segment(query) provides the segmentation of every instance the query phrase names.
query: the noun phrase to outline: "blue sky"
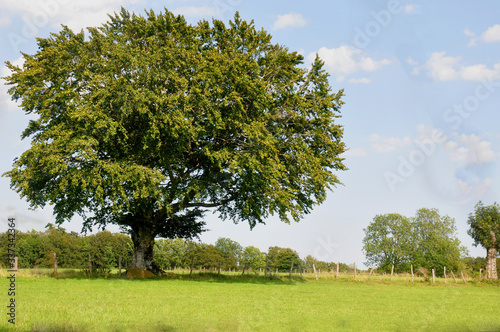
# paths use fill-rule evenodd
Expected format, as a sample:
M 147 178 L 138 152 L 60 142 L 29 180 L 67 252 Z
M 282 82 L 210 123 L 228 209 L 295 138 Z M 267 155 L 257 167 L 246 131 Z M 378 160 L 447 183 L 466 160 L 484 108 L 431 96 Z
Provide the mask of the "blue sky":
M 210 231 L 201 236 L 204 242 L 213 243 L 219 237 L 229 237 L 245 246 L 254 245 L 266 251 L 269 246 L 292 247 L 303 257 L 309 254 L 323 260 L 362 264 L 365 259 L 362 252 L 363 231 L 376 214 L 395 213 L 413 216 L 420 207 L 436 208 L 455 219 L 459 238 L 473 256 L 485 256 L 485 249 L 472 247 L 472 240 L 467 234 L 467 219 L 478 199 L 487 204 L 500 201 L 500 179 L 498 168 L 500 153 L 500 3 L 493 1 L 472 2 L 440 1 L 284 1 L 217 0 L 213 1 L 169 0 L 165 1 L 129 0 L 88 0 L 82 3 L 63 0 L 19 0 L 0 4 L 0 68 L 2 76 L 8 74 L 3 61 L 19 62 L 20 52 L 36 53 L 35 37 L 46 37 L 64 24 L 75 30 L 98 25 L 107 20 L 106 14 L 119 10 L 121 5 L 137 13 L 143 13 L 144 9 L 167 10 L 183 15 L 192 23 L 214 17 L 228 22 L 237 10 L 245 20 L 252 20 L 273 35 L 273 41 L 303 54 L 308 66 L 317 52 L 325 62 L 333 90 L 345 89 L 341 123 L 345 129 L 345 141 L 350 150 L 345 155 L 348 171 L 337 174 L 343 184 L 330 193 L 326 201 L 300 222 L 287 225 L 274 218 L 250 231 L 247 224 L 234 225 L 231 221 L 221 222 L 216 215 L 208 214 L 206 218 Z M 27 124 L 29 118 L 10 100 L 2 81 L 0 87 L 0 126 L 1 148 L 0 169 L 2 173 L 10 169 L 13 159 L 29 147 L 29 142 L 20 140 L 20 134 Z M 9 186 L 8 178 L 0 178 L 0 232 L 7 230 L 7 217 L 16 217 L 20 230 L 41 229 L 54 220 L 50 208 L 32 211 Z M 69 230 L 80 231 L 82 222 L 77 218 L 62 226 Z

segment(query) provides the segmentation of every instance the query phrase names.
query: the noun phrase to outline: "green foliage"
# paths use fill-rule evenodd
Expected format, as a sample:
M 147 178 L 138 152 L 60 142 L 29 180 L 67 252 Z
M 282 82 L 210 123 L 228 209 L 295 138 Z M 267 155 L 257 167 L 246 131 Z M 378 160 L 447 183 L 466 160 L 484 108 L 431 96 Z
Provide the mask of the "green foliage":
M 264 269 L 265 267 L 265 255 L 257 248 L 253 246 L 246 246 L 243 252 L 240 265 L 252 268 L 253 271 L 259 271 L 259 269 Z
M 434 268 L 437 275 L 442 275 L 444 266 L 449 270 L 460 270 L 464 267 L 460 259 L 466 256 L 467 252 L 466 248 L 462 246 L 459 240 L 456 236 L 456 228 L 454 219 L 448 216 L 440 216 L 438 210 L 422 208 L 418 210 L 416 215 L 413 219 L 413 227 L 412 238 L 416 246 L 412 254 L 412 261 L 415 267 L 425 267 L 430 271 Z
M 412 239 L 412 226 L 410 220 L 406 217 L 396 214 L 387 214 L 385 215 L 377 215 L 364 231 L 365 235 L 363 242 L 363 250 L 367 259 L 366 265 L 371 266 L 376 266 L 385 271 L 390 271 L 394 264 L 396 271 L 407 271 L 411 260 L 412 248 L 416 243 Z
M 496 203 L 489 206 L 484 206 L 480 200 L 475 207 L 475 212 L 470 214 L 468 220 L 469 228 L 468 233 L 474 240 L 474 246 L 481 245 L 486 249 L 493 248 L 500 251 L 500 205 Z
M 26 233 L 21 233 L 17 234 L 16 250 L 18 257 L 18 264 L 20 268 L 25 267 L 33 267 L 37 265 L 37 262 L 40 257 L 40 250 L 42 239 L 41 234 L 33 230 Z
M 215 242 L 215 247 L 220 253 L 223 258 L 222 267 L 224 269 L 230 269 L 228 268 L 234 269 L 238 267 L 242 256 L 243 250 L 242 246 L 239 243 L 228 238 L 220 238 Z
M 396 272 L 409 271 L 411 263 L 416 271 L 418 268 L 435 269 L 438 275 L 442 274 L 445 266 L 450 270 L 460 270 L 463 266 L 461 260 L 467 253 L 465 247 L 461 246 L 460 242 L 456 236 L 455 220 L 447 216 L 440 216 L 438 210 L 422 208 L 418 210 L 415 217 L 409 218 L 396 214 L 377 215 L 365 230 L 365 236 L 363 240 L 363 250 L 367 259 L 367 266 L 376 266 L 383 271 L 390 272 L 393 264 Z
M 168 12 L 155 14 L 152 10 L 141 16 L 122 10 L 101 27 L 75 33 L 67 27 L 47 38 L 38 38 L 38 51 L 33 55 L 23 54 L 24 62 L 21 68 L 6 62 L 12 74 L 4 78 L 11 87 L 9 92 L 27 114 L 35 115 L 21 136 L 31 140 L 31 147 L 15 160 L 12 169 L 4 174 L 10 178 L 12 187 L 35 208 L 52 204 L 58 225 L 76 214 L 83 216 L 85 228 L 112 223 L 124 226 L 138 236 L 135 250 L 147 257 L 152 249 L 138 246 L 139 238 L 152 245 L 151 236 L 191 238 L 204 231 L 203 208 L 216 208 L 223 219 L 244 220 L 252 227 L 274 213 L 285 222 L 299 219 L 325 200 L 327 192 L 340 182 L 333 172 L 346 169 L 340 156 L 345 150 L 342 127 L 336 121 L 340 116 L 342 90 L 332 94 L 322 62 L 317 57 L 309 70 L 303 68 L 303 56 L 271 41 L 271 36 L 263 29 L 257 30 L 252 22 L 245 22 L 237 13 L 229 26 L 218 20 L 200 22 L 194 26 L 188 25 L 184 18 Z
M 274 269 L 278 269 L 278 271 L 289 271 L 291 267 L 292 261 L 295 267 L 301 264 L 300 258 L 297 252 L 289 248 L 283 248 L 274 246 L 269 248 L 267 258 L 268 256 L 268 266 Z
M 82 236 L 74 232 L 67 233 L 64 228 L 57 227 L 49 223 L 46 227 L 47 229 L 43 232 L 33 230 L 25 233 L 21 232 L 16 232 L 16 251 L 19 258 L 18 263 L 20 268 L 31 268 L 35 267 L 46 268 L 52 267 L 54 263 L 54 253 L 56 253 L 58 267 L 63 268 L 81 268 L 88 269 L 89 265 L 88 260 L 88 254 L 90 253 L 94 272 L 100 269 L 100 272 L 108 271 L 112 268 L 118 267 L 119 256 L 122 255 L 122 265 L 125 269 L 131 263 L 132 253 L 132 243 L 130 237 L 124 234 L 114 233 L 107 231 L 100 232 L 94 235 Z M 0 249 L 2 253 L 7 253 L 7 232 L 0 234 Z M 6 255 L 2 255 L 0 264 L 6 266 Z
M 162 269 L 186 268 L 189 266 L 187 256 L 188 247 L 188 243 L 183 239 L 156 239 L 154 247 L 154 258 L 157 265 Z

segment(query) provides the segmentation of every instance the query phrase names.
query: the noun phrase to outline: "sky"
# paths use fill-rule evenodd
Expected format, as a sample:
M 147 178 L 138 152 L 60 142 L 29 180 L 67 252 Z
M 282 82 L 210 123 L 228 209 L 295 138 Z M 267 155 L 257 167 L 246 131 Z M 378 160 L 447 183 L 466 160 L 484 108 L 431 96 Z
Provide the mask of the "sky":
M 204 243 L 213 243 L 220 237 L 229 237 L 244 246 L 254 245 L 265 252 L 271 246 L 290 247 L 302 256 L 312 255 L 321 260 L 364 266 L 363 244 L 364 230 L 376 215 L 390 213 L 414 216 L 419 207 L 434 208 L 455 219 L 458 237 L 471 256 L 485 256 L 486 250 L 475 246 L 467 232 L 467 219 L 479 199 L 486 205 L 500 201 L 500 176 L 499 172 L 500 146 L 500 1 L 482 1 L 480 7 L 474 1 L 412 1 L 342 0 L 338 1 L 186 0 L 90 0 L 75 2 L 67 0 L 17 0 L 0 2 L 0 74 L 9 75 L 4 62 L 20 63 L 21 52 L 32 54 L 37 51 L 36 39 L 60 31 L 62 23 L 75 31 L 100 25 L 108 19 L 107 14 L 119 11 L 121 6 L 140 15 L 151 8 L 156 12 L 168 10 L 185 16 L 189 23 L 196 24 L 199 20 L 216 18 L 228 22 L 237 10 L 246 21 L 254 20 L 257 29 L 263 28 L 273 36 L 272 41 L 304 55 L 306 67 L 318 54 L 324 60 L 333 91 L 344 90 L 342 117 L 336 121 L 344 127 L 344 141 L 349 149 L 343 156 L 349 170 L 336 173 L 342 183 L 329 193 L 326 200 L 298 223 L 285 224 L 273 217 L 251 230 L 248 224 L 220 220 L 216 214 L 208 213 L 205 217 L 209 231 L 200 236 Z M 21 141 L 20 135 L 30 118 L 12 101 L 2 80 L 0 84 L 0 173 L 8 172 L 14 159 L 31 146 L 29 141 Z M 7 230 L 7 218 L 15 217 L 18 230 L 44 230 L 45 224 L 54 222 L 51 207 L 32 211 L 10 186 L 9 178 L 0 177 L 0 233 Z M 65 229 L 80 232 L 82 220 L 76 217 L 62 225 Z M 118 227 L 107 227 L 112 231 L 118 231 Z

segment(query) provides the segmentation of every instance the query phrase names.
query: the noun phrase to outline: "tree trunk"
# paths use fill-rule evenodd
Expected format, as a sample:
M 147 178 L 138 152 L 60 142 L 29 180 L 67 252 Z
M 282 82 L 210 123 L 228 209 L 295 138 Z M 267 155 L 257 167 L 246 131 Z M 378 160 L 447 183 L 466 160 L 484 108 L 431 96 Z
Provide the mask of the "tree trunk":
M 486 273 L 486 278 L 491 279 L 497 280 L 498 279 L 496 263 L 496 259 L 497 251 L 495 247 L 491 247 L 487 249 L 487 261 L 485 275 Z
M 154 240 L 156 235 L 153 229 L 145 225 L 132 226 L 131 236 L 134 246 L 132 262 L 131 267 L 134 268 L 146 269 L 154 273 L 160 272 L 153 260 L 153 254 Z

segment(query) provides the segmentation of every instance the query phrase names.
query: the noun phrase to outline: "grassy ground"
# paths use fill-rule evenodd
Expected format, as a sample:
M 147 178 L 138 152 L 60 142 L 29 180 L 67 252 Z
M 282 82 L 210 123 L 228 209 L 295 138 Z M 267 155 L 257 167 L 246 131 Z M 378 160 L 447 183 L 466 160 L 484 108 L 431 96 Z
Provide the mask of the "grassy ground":
M 168 279 L 130 280 L 111 277 L 105 278 L 89 278 L 75 277 L 76 273 L 64 272 L 74 277 L 59 278 L 46 277 L 47 271 L 38 271 L 39 276 L 18 276 L 16 283 L 16 318 L 18 330 L 41 331 L 338 331 L 500 331 L 500 287 L 496 284 L 471 282 L 467 284 L 441 281 L 435 284 L 418 280 L 411 284 L 406 277 L 395 278 L 391 282 L 388 277 L 372 276 L 371 280 L 354 281 L 346 276 L 336 281 L 329 275 L 321 275 L 319 281 L 310 275 L 291 281 L 284 277 L 269 279 L 254 276 L 224 275 L 219 278 L 211 274 L 195 275 L 192 279 L 187 275 L 173 275 Z M 0 290 L 4 295 L 1 306 L 6 309 L 9 299 L 7 292 L 9 287 L 7 278 L 1 277 Z M 6 315 L 1 314 L 0 329 L 6 330 L 9 326 Z

